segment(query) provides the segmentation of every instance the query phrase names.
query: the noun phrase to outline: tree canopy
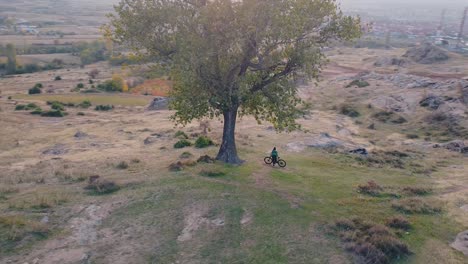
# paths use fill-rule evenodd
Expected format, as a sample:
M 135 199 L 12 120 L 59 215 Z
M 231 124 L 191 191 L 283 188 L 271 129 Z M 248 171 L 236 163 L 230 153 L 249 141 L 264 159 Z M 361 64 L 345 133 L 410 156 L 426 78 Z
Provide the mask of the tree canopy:
M 239 163 L 235 143 L 234 133 L 237 115 L 253 115 L 258 122 L 265 121 L 270 122 L 280 131 L 297 129 L 299 127 L 295 120 L 297 113 L 296 107 L 301 101 L 297 94 L 295 78 L 318 78 L 321 69 L 326 61 L 323 50 L 334 41 L 349 40 L 360 36 L 360 19 L 342 14 L 334 0 L 211 0 L 123 0 L 115 8 L 116 14 L 112 15 L 108 33 L 118 43 L 127 45 L 143 56 L 156 58 L 158 64 L 167 66 L 174 81 L 172 108 L 176 111 L 173 117 L 177 123 L 186 124 L 196 119 L 224 117 L 224 133 L 218 159 L 230 163 Z

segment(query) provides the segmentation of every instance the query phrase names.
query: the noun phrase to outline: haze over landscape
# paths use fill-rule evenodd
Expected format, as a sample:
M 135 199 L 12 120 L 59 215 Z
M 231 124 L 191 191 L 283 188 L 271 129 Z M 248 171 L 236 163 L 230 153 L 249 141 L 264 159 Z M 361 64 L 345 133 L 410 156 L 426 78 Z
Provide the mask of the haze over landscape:
M 420 263 L 468 263 L 468 29 L 466 0 L 339 0 L 289 1 L 277 0 L 211 1 L 99 0 L 0 0 L 0 264 L 127 263 L 363 263 L 367 264 Z

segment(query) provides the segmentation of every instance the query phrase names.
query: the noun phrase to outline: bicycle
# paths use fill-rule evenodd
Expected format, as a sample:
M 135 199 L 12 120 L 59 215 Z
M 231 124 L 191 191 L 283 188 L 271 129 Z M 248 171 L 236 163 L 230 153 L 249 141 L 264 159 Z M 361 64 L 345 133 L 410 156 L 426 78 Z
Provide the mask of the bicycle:
M 285 161 L 279 157 L 278 156 L 277 163 L 281 168 L 282 168 L 286 167 L 286 161 Z M 265 163 L 269 165 L 273 163 L 273 161 L 272 157 L 265 157 L 264 160 Z

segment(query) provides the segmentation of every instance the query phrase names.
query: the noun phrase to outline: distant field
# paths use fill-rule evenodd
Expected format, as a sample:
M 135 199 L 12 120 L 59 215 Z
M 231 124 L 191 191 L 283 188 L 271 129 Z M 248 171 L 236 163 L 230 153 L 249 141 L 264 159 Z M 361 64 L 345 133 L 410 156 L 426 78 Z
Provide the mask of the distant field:
M 68 43 L 87 42 L 91 42 L 102 38 L 102 35 L 67 35 L 62 38 L 58 38 L 43 36 L 39 37 L 35 36 L 31 36 L 9 35 L 2 35 L 0 38 L 0 44 L 7 45 L 5 44 L 11 43 L 20 48 L 27 45 L 38 44 L 54 44 L 54 41 L 59 41 L 59 43 Z
M 151 100 L 151 97 L 141 96 L 126 95 L 96 94 L 72 94 L 70 95 L 17 95 L 12 97 L 15 99 L 29 100 L 46 101 L 59 101 L 65 103 L 74 103 L 76 104 L 88 99 L 93 105 L 100 104 L 108 104 L 124 106 L 144 106 L 148 105 Z
M 17 61 L 20 65 L 27 64 L 49 63 L 51 63 L 54 59 L 58 59 L 62 60 L 65 64 L 80 64 L 80 59 L 78 56 L 74 56 L 69 53 L 58 53 L 56 54 L 45 54 L 23 55 L 18 55 L 17 57 Z M 7 61 L 6 57 L 0 57 L 0 63 L 4 63 Z

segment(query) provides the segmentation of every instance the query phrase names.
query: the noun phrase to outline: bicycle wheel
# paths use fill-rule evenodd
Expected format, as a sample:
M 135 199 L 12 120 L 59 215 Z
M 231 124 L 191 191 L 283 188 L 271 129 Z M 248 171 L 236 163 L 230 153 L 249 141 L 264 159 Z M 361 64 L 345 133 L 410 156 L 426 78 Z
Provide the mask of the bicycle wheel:
M 281 159 L 279 160 L 278 161 L 278 165 L 283 168 L 286 167 L 286 161 L 285 161 Z
M 272 162 L 272 158 L 270 157 L 266 157 L 265 156 L 264 161 L 266 164 L 271 164 Z

